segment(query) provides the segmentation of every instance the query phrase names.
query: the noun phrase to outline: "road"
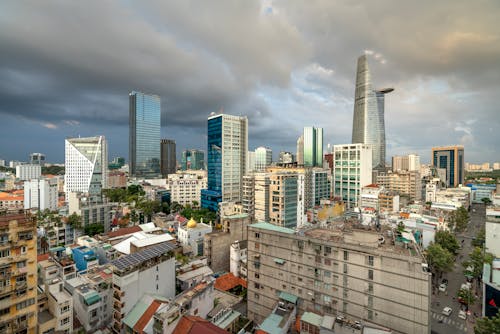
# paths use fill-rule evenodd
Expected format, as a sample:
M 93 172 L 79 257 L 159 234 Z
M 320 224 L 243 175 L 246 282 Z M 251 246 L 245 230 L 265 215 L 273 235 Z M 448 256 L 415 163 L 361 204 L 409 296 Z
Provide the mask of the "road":
M 457 256 L 453 270 L 443 276 L 449 281 L 446 293 L 440 292 L 436 289 L 436 295 L 433 295 L 431 306 L 431 325 L 432 333 L 439 334 L 449 334 L 474 333 L 472 315 L 466 320 L 458 318 L 458 312 L 460 309 L 460 305 L 456 299 L 457 293 L 461 285 L 467 281 L 464 276 L 462 262 L 466 261 L 472 249 L 471 242 L 471 238 L 475 237 L 478 232 L 485 222 L 485 207 L 481 204 L 473 204 L 473 209 L 470 213 L 471 219 L 465 232 L 457 235 L 459 244 L 463 239 L 462 248 Z M 481 300 L 479 297 L 471 308 L 471 312 L 480 313 L 480 308 Z M 441 313 L 445 305 L 450 307 L 454 310 L 449 317 L 445 316 Z M 474 279 L 473 288 L 477 284 Z

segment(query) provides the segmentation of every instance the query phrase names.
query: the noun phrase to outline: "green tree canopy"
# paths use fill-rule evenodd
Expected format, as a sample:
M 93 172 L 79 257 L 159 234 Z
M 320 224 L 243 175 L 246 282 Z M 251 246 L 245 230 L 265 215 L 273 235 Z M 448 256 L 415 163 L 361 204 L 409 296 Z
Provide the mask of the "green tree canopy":
M 485 227 L 483 226 L 478 232 L 476 236 L 471 242 L 472 246 L 477 247 L 483 247 L 483 246 L 485 242 Z
M 435 243 L 440 245 L 451 253 L 453 254 L 457 254 L 457 252 L 460 247 L 458 241 L 454 235 L 450 232 L 449 231 L 439 230 L 435 235 Z
M 486 198 L 482 198 L 481 201 L 486 205 L 488 205 L 492 203 L 492 202 L 489 198 L 485 197 Z
M 485 317 L 480 318 L 476 320 L 476 323 L 474 329 L 474 333 L 477 334 L 500 334 L 500 312 L 497 312 L 497 314 L 491 318 Z
M 468 305 L 473 305 L 476 299 L 473 292 L 469 289 L 459 289 L 457 293 L 457 297 L 461 299 Z
M 448 272 L 452 270 L 454 262 L 454 258 L 452 254 L 446 249 L 445 249 L 440 245 L 436 243 L 431 243 L 426 250 L 426 258 L 429 265 L 431 269 L 436 275 L 444 272 Z
M 86 226 L 85 225 L 84 232 L 85 234 L 91 236 L 95 236 L 93 235 L 99 234 L 104 232 L 104 225 L 97 223 L 93 224 L 90 224 Z
M 76 212 L 75 212 L 68 216 L 68 220 L 67 223 L 75 229 L 81 229 L 82 225 L 82 219 L 80 215 L 76 214 Z

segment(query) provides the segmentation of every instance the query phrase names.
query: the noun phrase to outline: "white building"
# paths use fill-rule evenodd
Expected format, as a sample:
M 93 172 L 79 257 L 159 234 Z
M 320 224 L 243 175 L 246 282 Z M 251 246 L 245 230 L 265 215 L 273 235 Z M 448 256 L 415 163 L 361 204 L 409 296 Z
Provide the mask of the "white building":
M 247 275 L 247 241 L 246 240 L 242 241 L 236 241 L 231 244 L 230 249 L 230 272 L 236 277 L 242 277 L 246 279 Z
M 253 151 L 248 151 L 247 154 L 246 169 L 246 173 L 251 172 L 256 170 L 256 153 Z
M 400 171 L 420 171 L 421 166 L 420 161 L 420 156 L 415 154 L 408 154 L 410 155 L 400 156 L 393 156 L 392 159 L 392 170 L 393 172 Z
M 16 177 L 20 180 L 26 180 L 37 179 L 41 177 L 41 165 L 35 164 L 25 164 L 21 165 L 17 165 L 16 168 Z
M 171 203 L 176 202 L 182 205 L 190 204 L 191 206 L 195 200 L 200 206 L 201 200 L 201 190 L 207 188 L 207 171 L 198 171 L 202 173 L 180 172 L 173 174 L 169 174 L 166 183 L 166 189 L 170 191 L 171 199 Z
M 334 161 L 333 176 L 333 191 L 334 197 L 338 197 L 343 200 L 348 208 L 358 207 L 361 190 L 361 188 L 372 183 L 372 146 L 368 144 L 359 144 L 334 145 L 333 150 Z
M 48 209 L 51 211 L 57 210 L 58 198 L 58 186 L 57 179 L 47 179 L 43 178 L 41 179 L 33 179 L 24 182 L 24 209 L 31 209 L 35 208 L 42 211 L 43 210 Z
M 178 229 L 178 239 L 180 243 L 184 246 L 188 246 L 191 248 L 193 255 L 203 255 L 204 235 L 212 232 L 212 227 L 202 222 L 198 223 L 193 219 L 191 218 L 185 226 L 180 226 Z
M 69 138 L 65 140 L 65 192 L 77 192 L 88 193 L 92 195 L 96 195 L 101 194 L 101 190 L 107 188 L 108 170 L 107 172 L 108 160 L 107 142 L 104 136 L 95 136 L 97 137 L 79 138 Z
M 73 301 L 71 295 L 64 289 L 63 282 L 59 279 L 54 279 L 51 285 L 46 285 L 48 301 L 48 307 L 51 313 L 57 320 L 55 327 L 55 331 L 59 333 L 71 333 L 73 330 Z
M 167 241 L 139 252 L 124 256 L 112 261 L 113 271 L 113 304 L 114 312 L 112 329 L 114 333 L 123 333 L 123 319 L 132 309 L 137 302 L 141 299 L 144 294 L 148 294 L 157 295 L 168 298 L 173 298 L 175 295 L 175 258 L 174 254 L 175 246 Z
M 383 187 L 381 187 L 375 184 L 369 184 L 371 185 L 364 186 L 361 191 L 360 198 L 360 208 L 372 208 L 378 211 L 379 209 L 379 196 L 382 191 L 383 191 Z
M 258 171 L 265 171 L 266 167 L 270 166 L 272 162 L 272 151 L 270 148 L 264 147 L 258 147 L 255 151 L 255 170 Z
M 9 162 L 9 167 L 11 168 L 15 168 L 19 165 L 23 164 L 23 162 L 14 160 L 13 160 Z
M 485 237 L 486 236 L 485 242 L 486 250 L 491 253 L 495 255 L 496 257 L 500 257 L 500 207 L 488 207 L 486 210 Z

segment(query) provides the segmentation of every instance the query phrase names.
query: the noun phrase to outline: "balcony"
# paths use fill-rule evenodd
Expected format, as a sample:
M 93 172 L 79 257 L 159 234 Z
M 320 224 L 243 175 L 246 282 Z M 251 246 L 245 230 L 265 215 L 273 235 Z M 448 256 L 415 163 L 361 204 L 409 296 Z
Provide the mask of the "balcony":
M 115 311 L 113 315 L 113 317 L 116 321 L 121 322 L 121 320 L 123 316 L 122 314 L 116 311 Z
M 120 301 L 121 297 L 122 297 L 126 294 L 125 293 L 124 291 L 114 290 L 113 294 L 113 298 L 116 300 Z
M 113 307 L 114 309 L 120 311 L 118 310 L 122 310 L 120 309 L 123 308 L 125 303 L 124 302 L 120 302 L 115 300 L 114 304 L 113 302 Z

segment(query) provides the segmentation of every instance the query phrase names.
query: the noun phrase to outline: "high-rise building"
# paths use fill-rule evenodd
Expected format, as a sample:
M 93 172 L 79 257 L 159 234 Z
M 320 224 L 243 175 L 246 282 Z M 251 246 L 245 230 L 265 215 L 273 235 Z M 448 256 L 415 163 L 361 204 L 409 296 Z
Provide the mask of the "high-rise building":
M 396 192 L 403 197 L 407 197 L 411 201 L 419 201 L 422 196 L 422 185 L 420 173 L 419 171 L 413 171 L 401 170 L 397 172 L 380 173 L 376 178 L 376 183 L 381 186 L 390 191 Z
M 17 178 L 24 181 L 25 180 L 37 179 L 41 177 L 41 165 L 37 164 L 23 164 L 21 165 L 17 165 L 16 168 L 16 178 Z
M 160 175 L 160 160 L 161 156 L 160 151 L 161 106 L 160 101 L 160 97 L 156 95 L 150 95 L 134 91 L 129 94 L 129 155 L 130 173 L 132 176 L 147 177 L 154 177 Z
M 358 207 L 360 195 L 362 187 L 372 183 L 372 156 L 373 150 L 370 144 L 356 144 L 334 145 L 333 151 L 334 157 L 333 182 L 333 191 L 334 197 L 338 197 L 343 200 L 348 208 Z
M 353 123 L 352 138 L 352 144 L 356 143 L 371 144 L 373 148 L 372 165 L 374 169 L 385 169 L 385 159 L 386 151 L 385 134 L 384 111 L 384 98 L 385 94 L 392 92 L 394 88 L 389 88 L 378 90 L 372 90 L 371 78 L 366 55 L 363 55 L 358 58 L 357 67 Z
M 304 127 L 303 138 L 303 165 L 306 167 L 322 167 L 323 157 L 323 128 Z
M 202 171 L 180 172 L 173 174 L 168 174 L 166 188 L 170 193 L 170 198 L 171 202 L 176 202 L 182 205 L 193 205 L 194 202 L 197 202 L 196 206 L 200 205 L 201 199 L 201 191 L 207 187 L 207 178 L 206 171 L 200 170 Z
M 53 178 L 49 179 L 41 178 L 43 179 L 34 179 L 28 180 L 24 182 L 24 209 L 31 209 L 35 208 L 41 211 L 47 209 L 51 211 L 57 210 L 58 196 L 58 186 L 57 179 Z
M 95 136 L 97 137 L 77 138 L 69 138 L 65 140 L 65 181 L 64 188 L 66 193 L 71 192 L 79 192 L 88 193 L 92 195 L 100 195 L 102 190 L 107 188 L 108 170 L 107 172 L 108 160 L 107 142 L 104 136 Z
M 305 179 L 304 172 L 294 169 L 283 168 L 273 170 L 269 176 L 270 183 L 269 188 L 269 222 L 274 225 L 292 228 L 300 227 L 304 222 L 304 212 L 305 198 L 304 194 L 305 188 Z
M 181 169 L 184 170 L 201 170 L 205 169 L 205 162 L 204 151 L 193 149 L 189 149 L 191 150 L 186 150 L 182 152 Z
M 433 167 L 446 169 L 446 179 L 448 183 L 447 186 L 452 187 L 456 187 L 460 184 L 464 183 L 465 172 L 464 155 L 464 147 L 461 145 L 454 145 L 454 146 L 432 147 L 432 157 L 431 159 Z
M 256 155 L 255 151 L 248 151 L 247 154 L 246 169 L 246 173 L 255 171 L 256 163 L 256 159 L 255 161 Z
M 218 202 L 227 201 L 241 202 L 242 190 L 242 179 L 246 171 L 246 164 L 248 148 L 248 121 L 247 117 L 234 116 L 225 114 L 219 114 L 217 115 L 211 115 L 208 119 L 207 161 L 208 169 L 208 189 L 202 190 L 202 196 L 201 203 L 202 207 L 207 208 L 213 211 L 218 211 Z
M 162 176 L 166 177 L 169 174 L 173 174 L 177 171 L 176 152 L 176 145 L 175 140 L 169 139 L 161 139 L 161 158 L 160 162 L 161 172 Z
M 291 164 L 295 162 L 294 155 L 290 152 L 281 151 L 279 154 L 279 163 L 282 164 Z
M 297 164 L 300 165 L 304 165 L 304 137 L 302 134 L 297 140 L 297 147 L 296 154 Z
M 30 164 L 37 164 L 41 166 L 44 166 L 45 164 L 45 155 L 41 153 L 31 153 L 30 156 Z
M 258 147 L 255 151 L 255 170 L 258 171 L 265 171 L 266 167 L 270 166 L 272 162 L 272 151 L 270 148 L 264 147 Z
M 37 264 L 35 260 L 37 256 L 37 229 L 36 221 L 31 217 L 24 214 L 12 214 L 0 215 L 0 244 L 2 248 L 2 255 L 0 274 L 1 291 L 2 295 L 1 305 L 2 313 L 0 323 L 0 333 L 20 333 L 33 334 L 37 333 Z
M 392 170 L 393 172 L 402 171 L 419 171 L 420 169 L 420 156 L 415 154 L 408 154 L 410 155 L 400 156 L 393 156 L 392 159 Z

